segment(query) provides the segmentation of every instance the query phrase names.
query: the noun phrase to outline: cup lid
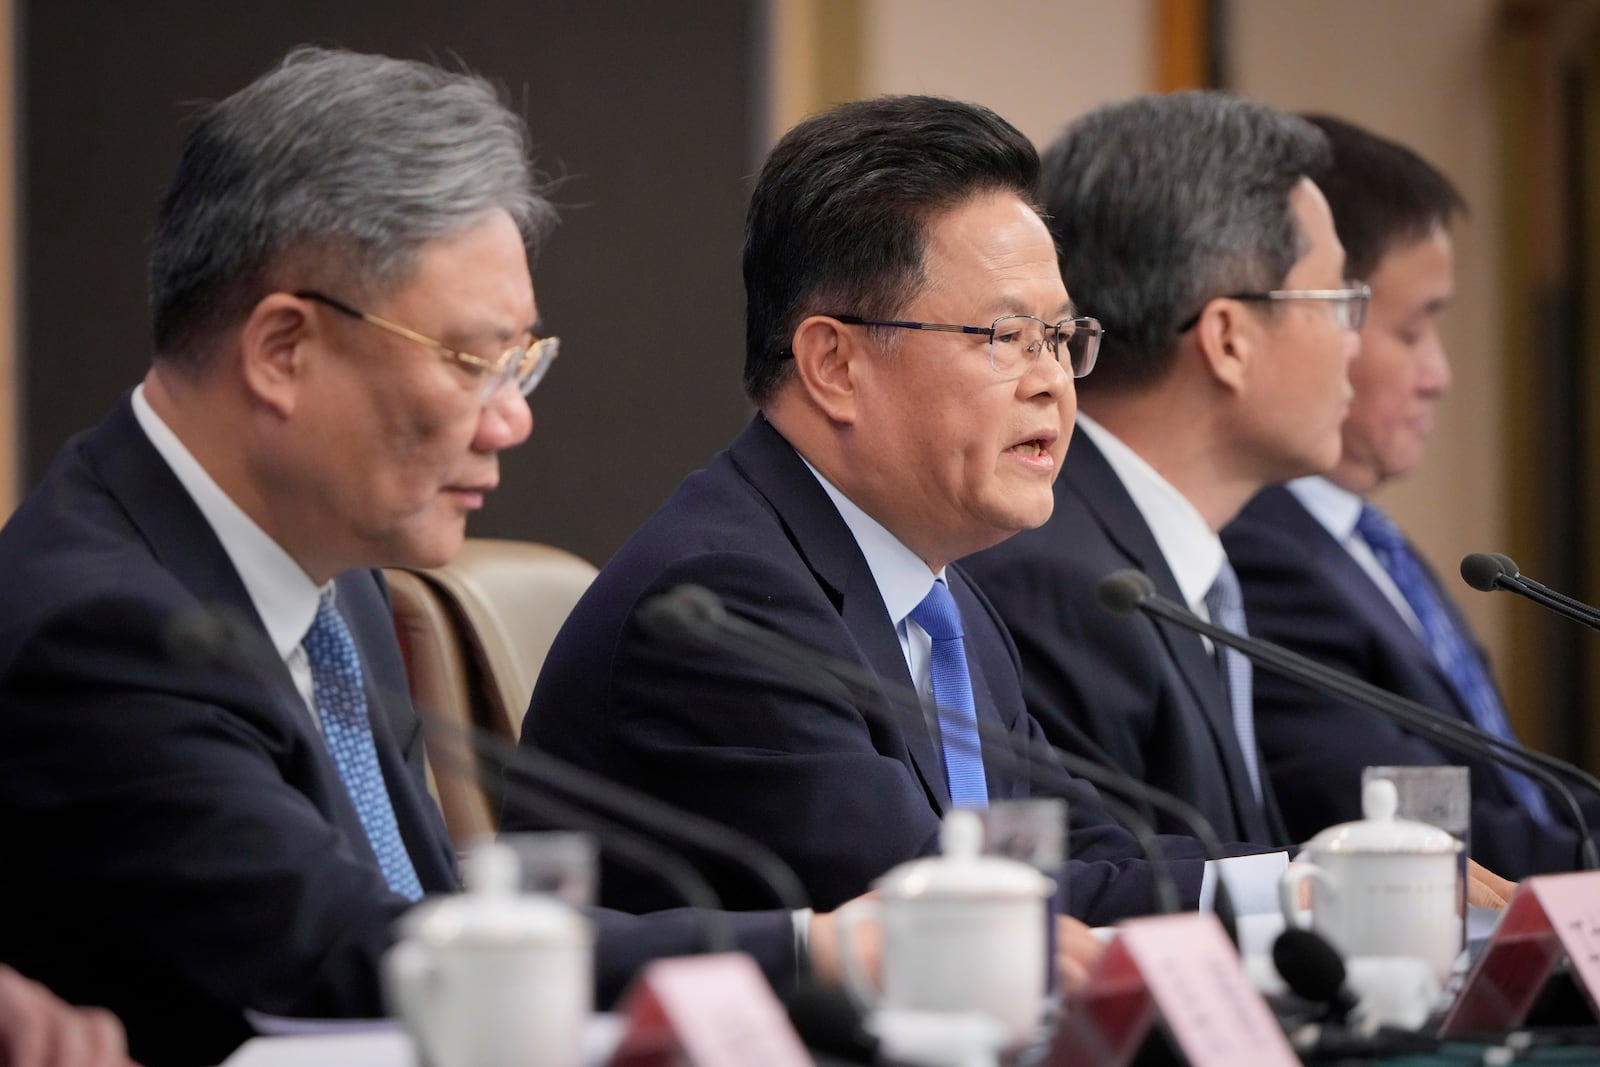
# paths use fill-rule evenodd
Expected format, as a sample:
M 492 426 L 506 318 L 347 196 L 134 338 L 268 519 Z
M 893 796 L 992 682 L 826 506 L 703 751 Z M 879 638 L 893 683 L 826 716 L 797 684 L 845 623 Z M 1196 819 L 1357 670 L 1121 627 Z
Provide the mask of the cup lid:
M 1042 899 L 1054 890 L 1054 881 L 1027 864 L 1008 858 L 982 855 L 983 827 L 978 815 L 970 810 L 956 809 L 947 813 L 941 827 L 940 838 L 942 854 L 903 863 L 876 880 L 873 888 L 889 899 L 929 899 L 1010 897 Z
M 489 947 L 514 947 L 570 945 L 590 940 L 589 922 L 574 908 L 554 897 L 518 893 L 520 876 L 517 856 L 511 848 L 493 841 L 476 845 L 463 862 L 466 892 L 425 901 L 403 915 L 397 925 L 402 937 L 418 940 L 438 949 L 456 946 Z
M 1308 843 L 1307 848 L 1323 852 L 1354 853 L 1437 854 L 1458 852 L 1463 846 L 1461 842 L 1446 831 L 1426 823 L 1397 818 L 1398 794 L 1394 783 L 1387 779 L 1377 778 L 1367 782 L 1363 790 L 1363 820 L 1336 825 L 1323 830 Z

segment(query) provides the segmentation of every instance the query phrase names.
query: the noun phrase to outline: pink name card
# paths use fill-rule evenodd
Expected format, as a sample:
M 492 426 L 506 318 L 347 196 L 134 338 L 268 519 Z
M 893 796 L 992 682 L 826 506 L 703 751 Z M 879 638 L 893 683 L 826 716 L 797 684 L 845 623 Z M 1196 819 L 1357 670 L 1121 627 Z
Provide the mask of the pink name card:
M 610 1062 L 611 1067 L 667 1067 L 687 1060 L 699 1067 L 750 1067 L 753 1063 L 778 1067 L 811 1067 L 813 1062 L 769 985 L 752 959 L 744 954 L 730 953 L 659 960 L 645 968 L 630 989 L 621 1008 L 626 1020 L 624 1034 Z
M 1162 1022 L 1191 1067 L 1296 1067 L 1300 1063 L 1271 1010 L 1245 974 L 1239 957 L 1212 913 L 1189 913 L 1132 920 L 1122 923 L 1084 989 L 1070 997 L 1049 1056 L 1051 1067 L 1121 1067 L 1133 1060 L 1154 1024 Z
M 1442 1035 L 1503 1031 L 1520 1025 L 1563 958 L 1569 959 L 1573 976 L 1583 990 L 1591 1008 L 1600 1008 L 1600 871 L 1531 877 L 1521 884 L 1441 1026 Z

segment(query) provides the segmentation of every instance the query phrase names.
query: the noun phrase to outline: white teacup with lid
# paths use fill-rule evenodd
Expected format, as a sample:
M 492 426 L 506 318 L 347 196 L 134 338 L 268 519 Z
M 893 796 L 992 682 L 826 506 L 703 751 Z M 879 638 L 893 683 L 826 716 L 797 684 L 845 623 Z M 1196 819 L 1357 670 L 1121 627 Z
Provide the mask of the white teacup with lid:
M 517 854 L 505 845 L 487 841 L 475 847 L 463 863 L 467 892 L 425 901 L 398 920 L 399 939 L 384 957 L 383 977 L 390 1006 L 413 1034 L 431 1067 L 578 1067 L 582 1032 L 592 1005 L 592 932 L 588 920 L 576 909 L 552 897 L 520 894 Z
M 1022 862 L 982 854 L 983 826 L 976 812 L 958 809 L 947 813 L 941 829 L 941 855 L 908 861 L 875 881 L 876 899 L 861 902 L 839 913 L 845 975 L 856 998 L 884 1012 L 945 1012 L 982 1013 L 1000 1021 L 1014 1044 L 1034 1039 L 1044 1005 L 1048 914 L 1045 902 L 1054 890 L 1054 881 Z M 852 944 L 854 928 L 864 916 L 876 914 L 881 923 L 881 994 L 872 990 Z
M 1280 905 L 1287 924 L 1296 926 L 1302 882 L 1311 882 L 1311 926 L 1348 957 L 1404 956 L 1424 959 L 1442 984 L 1447 983 L 1460 948 L 1461 922 L 1457 913 L 1460 840 L 1429 824 L 1396 818 L 1397 794 L 1393 783 L 1383 778 L 1367 782 L 1363 792 L 1363 820 L 1329 827 L 1315 836 L 1280 881 Z

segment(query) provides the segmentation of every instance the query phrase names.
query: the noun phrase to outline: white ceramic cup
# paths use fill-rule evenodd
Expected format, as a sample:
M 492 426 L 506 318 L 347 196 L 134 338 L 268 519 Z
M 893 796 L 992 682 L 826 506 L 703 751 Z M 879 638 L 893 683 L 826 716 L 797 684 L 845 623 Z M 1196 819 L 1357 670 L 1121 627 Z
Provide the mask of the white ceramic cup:
M 587 920 L 572 907 L 553 898 L 516 894 L 516 858 L 504 845 L 480 845 L 467 859 L 468 892 L 423 903 L 400 920 L 401 937 L 384 958 L 383 976 L 389 1004 L 416 1039 L 431 1067 L 578 1067 L 581 1061 L 581 1038 L 592 1004 L 592 935 Z
M 1045 993 L 1046 911 L 1042 903 L 1054 889 L 1054 882 L 1023 863 L 979 854 L 983 828 L 973 812 L 956 810 L 947 815 L 941 836 L 944 855 L 904 863 L 875 882 L 876 899 L 859 902 L 840 912 L 839 926 L 845 975 L 853 994 L 868 1007 L 888 1012 L 941 1012 L 980 1013 L 999 1020 L 1015 1045 L 1034 1039 L 1040 1022 Z M 873 990 L 854 949 L 855 927 L 866 918 L 877 917 L 881 931 L 881 990 Z
M 1393 783 L 1383 778 L 1367 782 L 1363 795 L 1364 820 L 1327 828 L 1311 841 L 1280 882 L 1280 904 L 1287 924 L 1296 925 L 1302 883 L 1310 882 L 1311 926 L 1347 957 L 1404 956 L 1425 960 L 1442 985 L 1447 982 L 1461 947 L 1461 926 L 1456 912 L 1459 841 L 1437 827 L 1395 818 L 1397 798 Z

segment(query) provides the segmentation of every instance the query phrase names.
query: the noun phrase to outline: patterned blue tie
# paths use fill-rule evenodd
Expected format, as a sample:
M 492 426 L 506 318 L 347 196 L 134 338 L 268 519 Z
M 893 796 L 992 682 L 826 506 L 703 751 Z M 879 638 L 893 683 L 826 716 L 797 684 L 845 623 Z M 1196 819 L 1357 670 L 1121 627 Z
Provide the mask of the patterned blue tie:
M 1215 650 L 1220 671 L 1228 694 L 1237 743 L 1250 780 L 1252 790 L 1258 802 L 1263 800 L 1256 737 L 1253 718 L 1253 680 L 1251 663 L 1246 656 L 1232 648 L 1217 646 Z M 1247 636 L 1248 632 L 1240 586 L 1231 564 L 1224 558 L 1217 576 L 1204 598 L 1212 622 L 1234 633 Z
M 953 807 L 986 808 L 989 802 L 976 720 L 976 711 L 965 652 L 960 614 L 953 597 L 944 583 L 936 580 L 928 594 L 909 615 L 931 638 L 931 679 L 942 743 L 947 782 Z
M 1501 702 L 1471 642 L 1460 632 L 1401 532 L 1382 511 L 1365 503 L 1357 523 L 1357 529 L 1421 623 L 1425 642 L 1457 693 L 1470 711 L 1476 726 L 1499 738 L 1514 742 Z M 1531 780 L 1505 766 L 1498 765 L 1505 782 L 1520 804 L 1541 824 L 1553 825 L 1553 818 L 1544 794 Z
M 413 901 L 421 899 L 423 891 L 400 834 L 378 759 L 369 719 L 360 662 L 352 636 L 335 607 L 332 587 L 323 592 L 315 619 L 303 642 L 311 666 L 314 699 L 329 749 L 390 889 Z

